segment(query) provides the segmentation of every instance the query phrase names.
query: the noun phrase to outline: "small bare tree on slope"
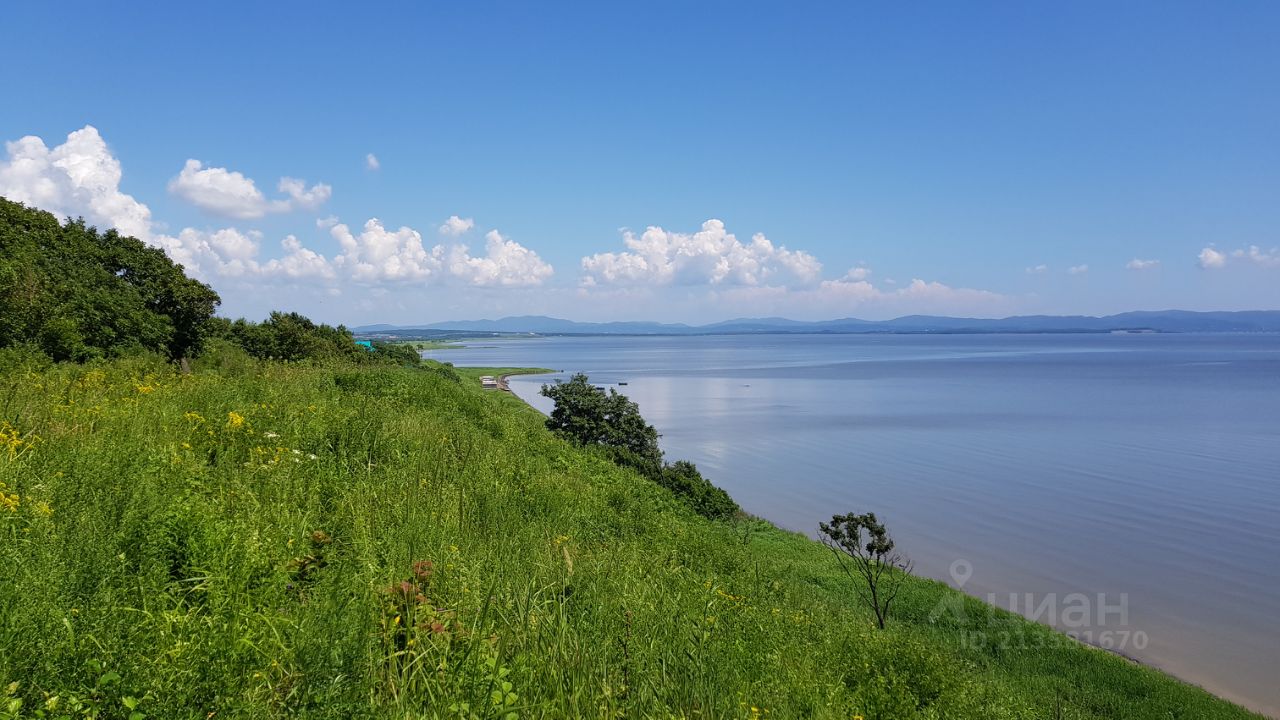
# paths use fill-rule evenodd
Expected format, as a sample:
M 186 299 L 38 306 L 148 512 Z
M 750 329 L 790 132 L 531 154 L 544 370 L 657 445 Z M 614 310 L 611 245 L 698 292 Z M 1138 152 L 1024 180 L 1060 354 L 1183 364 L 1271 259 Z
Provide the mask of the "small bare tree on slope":
M 911 561 L 895 550 L 895 544 L 883 524 L 878 521 L 874 513 L 834 515 L 830 523 L 819 523 L 822 542 L 833 552 L 842 568 L 854 583 L 857 594 L 874 612 L 879 628 L 883 629 L 891 607 L 912 567 Z

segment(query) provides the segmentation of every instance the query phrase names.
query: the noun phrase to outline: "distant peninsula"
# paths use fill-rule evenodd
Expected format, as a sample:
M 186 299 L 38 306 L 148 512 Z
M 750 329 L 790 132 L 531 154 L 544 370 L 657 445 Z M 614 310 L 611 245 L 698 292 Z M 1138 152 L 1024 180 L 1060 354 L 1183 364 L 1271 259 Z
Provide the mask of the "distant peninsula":
M 723 335 L 746 334 L 923 334 L 1058 333 L 1110 333 L 1114 332 L 1189 333 L 1280 332 L 1280 311 L 1235 311 L 1201 312 L 1177 310 L 1129 312 L 1101 317 L 1034 315 L 993 319 L 914 315 L 877 321 L 848 318 L 820 321 L 800 321 L 781 318 L 744 318 L 703 325 L 636 321 L 626 322 L 580 322 L 543 316 L 520 316 L 489 320 L 450 321 L 404 326 L 384 324 L 355 327 L 353 331 L 362 336 L 400 337 L 441 337 L 468 334 L 609 335 Z

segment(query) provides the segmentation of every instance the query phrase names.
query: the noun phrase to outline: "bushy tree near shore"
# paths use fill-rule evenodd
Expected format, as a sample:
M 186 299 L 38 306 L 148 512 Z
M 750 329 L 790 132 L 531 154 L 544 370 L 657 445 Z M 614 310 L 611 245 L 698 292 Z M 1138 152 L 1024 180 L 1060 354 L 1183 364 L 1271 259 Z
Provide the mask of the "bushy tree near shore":
M 600 445 L 625 451 L 638 463 L 661 461 L 662 454 L 659 448 L 657 431 L 643 419 L 635 402 L 613 389 L 606 391 L 591 384 L 587 375 L 579 373 L 566 382 L 544 385 L 540 393 L 555 402 L 555 406 L 547 421 L 547 427 L 583 445 Z
M 644 420 L 636 403 L 614 389 L 605 390 L 592 385 L 587 375 L 579 373 L 566 382 L 544 385 L 540 394 L 555 401 L 555 407 L 546 422 L 548 428 L 583 446 L 597 446 L 605 449 L 616 464 L 635 470 L 672 492 L 699 514 L 714 519 L 728 519 L 740 512 L 740 508 L 727 493 L 704 478 L 692 462 L 682 461 L 666 464 L 658 442 L 659 436 L 655 428 Z

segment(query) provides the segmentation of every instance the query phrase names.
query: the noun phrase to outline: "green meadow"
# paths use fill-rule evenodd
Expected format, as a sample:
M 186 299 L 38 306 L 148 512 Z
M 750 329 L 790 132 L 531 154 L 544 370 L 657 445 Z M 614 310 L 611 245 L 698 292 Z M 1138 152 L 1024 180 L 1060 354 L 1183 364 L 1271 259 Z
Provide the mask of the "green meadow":
M 197 358 L 189 375 L 160 358 L 50 364 L 10 350 L 0 355 L 0 718 L 669 718 L 1243 718 L 1255 716 L 1193 687 L 970 599 L 930 580 L 911 579 L 883 632 L 824 546 L 759 520 L 711 521 L 696 515 L 665 490 L 590 448 L 575 447 L 544 429 L 542 417 L 507 393 L 480 390 L 476 370 L 258 361 L 225 349 Z M 964 613 L 932 613 L 944 601 Z

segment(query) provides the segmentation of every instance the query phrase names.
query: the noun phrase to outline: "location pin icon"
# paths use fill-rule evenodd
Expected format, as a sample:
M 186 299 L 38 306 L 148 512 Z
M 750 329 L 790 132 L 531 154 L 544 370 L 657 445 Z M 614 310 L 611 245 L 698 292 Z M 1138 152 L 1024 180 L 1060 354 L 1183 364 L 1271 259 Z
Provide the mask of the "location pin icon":
M 964 559 L 957 559 L 951 565 L 949 570 L 951 577 L 956 583 L 958 588 L 962 589 L 966 583 L 972 576 L 973 570 L 971 563 Z

